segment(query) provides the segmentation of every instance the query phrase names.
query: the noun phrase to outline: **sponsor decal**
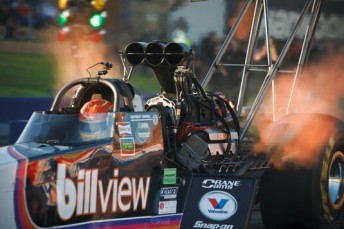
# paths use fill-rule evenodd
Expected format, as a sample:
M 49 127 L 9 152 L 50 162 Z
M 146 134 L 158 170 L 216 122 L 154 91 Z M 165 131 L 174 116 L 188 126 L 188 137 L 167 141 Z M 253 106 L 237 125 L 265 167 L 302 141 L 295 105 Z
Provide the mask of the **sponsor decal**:
M 158 115 L 154 114 L 153 115 L 146 113 L 142 114 L 138 114 L 130 115 L 131 122 L 132 121 L 152 121 L 154 125 L 158 125 L 159 119 Z
M 164 169 L 163 184 L 176 184 L 176 179 L 177 169 L 175 168 L 166 168 Z
M 120 137 L 129 136 L 133 135 L 132 134 L 131 126 L 129 122 L 118 122 L 117 125 L 118 123 L 118 127 L 119 135 Z
M 203 195 L 200 200 L 198 205 L 200 211 L 203 215 L 209 219 L 219 221 L 226 220 L 228 219 L 236 213 L 238 205 L 236 199 L 230 194 L 226 192 L 222 191 L 212 191 Z
M 133 138 L 120 138 L 120 148 L 121 156 L 134 156 L 135 154 L 135 143 Z
M 225 189 L 230 190 L 228 189 L 233 189 L 233 187 L 239 187 L 240 185 L 240 181 L 222 180 L 209 179 L 205 179 L 204 181 L 203 179 L 202 186 L 200 187 L 207 189 Z
M 119 169 L 114 169 L 113 174 L 113 178 L 109 179 L 107 183 L 107 188 L 103 179 L 98 179 L 98 169 L 79 169 L 76 182 L 66 175 L 67 171 L 67 166 L 64 164 L 58 164 L 57 169 L 56 193 L 57 195 L 57 210 L 59 215 L 62 220 L 69 220 L 74 215 L 78 216 L 83 215 L 90 215 L 94 214 L 99 210 L 103 213 L 107 212 L 108 207 L 114 213 L 119 212 L 138 211 L 140 205 L 142 210 L 146 209 L 150 181 L 151 177 L 142 177 L 138 178 L 125 176 L 119 180 Z
M 130 115 L 130 117 L 132 121 L 137 121 L 150 120 L 151 122 L 152 118 L 151 115 L 146 113 L 142 113 L 144 114 L 138 114 Z
M 165 188 L 161 188 L 160 193 L 160 197 L 162 197 L 164 199 L 173 199 L 177 198 L 178 187 L 163 187 Z
M 233 225 L 225 224 L 219 224 L 209 223 L 205 223 L 202 221 L 196 221 L 194 225 L 193 224 L 193 228 L 202 228 L 219 229 L 233 229 L 234 227 Z
M 152 118 L 152 121 L 154 125 L 158 125 L 158 120 L 159 122 L 158 116 L 154 114 Z
M 176 213 L 177 205 L 177 201 L 175 200 L 173 201 L 159 201 L 159 210 L 158 214 L 171 214 Z
M 143 143 L 149 139 L 151 135 L 151 134 L 150 128 L 148 122 L 141 122 L 143 123 L 138 123 L 138 125 L 137 129 L 136 129 L 139 142 Z

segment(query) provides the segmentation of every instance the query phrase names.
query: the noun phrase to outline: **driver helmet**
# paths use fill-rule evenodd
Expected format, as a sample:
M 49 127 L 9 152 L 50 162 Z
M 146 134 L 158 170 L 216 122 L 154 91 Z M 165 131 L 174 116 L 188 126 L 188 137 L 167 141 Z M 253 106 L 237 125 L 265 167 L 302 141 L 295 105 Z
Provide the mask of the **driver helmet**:
M 113 104 L 107 100 L 103 99 L 97 94 L 96 96 L 92 96 L 92 99 L 84 104 L 80 111 L 79 119 L 80 123 L 79 129 L 81 138 L 86 141 L 87 140 L 91 140 L 104 138 L 110 136 L 112 128 L 109 122 L 109 115 L 106 113 L 113 111 Z

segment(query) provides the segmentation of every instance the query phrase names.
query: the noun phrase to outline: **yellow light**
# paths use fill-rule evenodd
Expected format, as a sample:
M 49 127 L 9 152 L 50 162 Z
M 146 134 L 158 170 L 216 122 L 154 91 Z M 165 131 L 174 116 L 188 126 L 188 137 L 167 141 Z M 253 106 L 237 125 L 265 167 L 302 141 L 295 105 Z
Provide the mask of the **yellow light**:
M 68 5 L 68 0 L 58 0 L 58 5 L 59 9 L 65 9 Z
M 106 2 L 106 0 L 92 0 L 91 4 L 96 10 L 100 10 L 105 6 Z

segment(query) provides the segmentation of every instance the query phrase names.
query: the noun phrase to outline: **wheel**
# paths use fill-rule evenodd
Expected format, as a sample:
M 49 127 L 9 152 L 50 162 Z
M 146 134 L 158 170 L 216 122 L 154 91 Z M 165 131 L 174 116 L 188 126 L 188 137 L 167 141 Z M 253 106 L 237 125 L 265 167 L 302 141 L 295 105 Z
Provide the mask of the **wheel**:
M 325 141 L 312 152 L 313 160 L 312 166 L 307 166 L 303 163 L 299 163 L 295 158 L 285 161 L 283 167 L 274 167 L 269 171 L 263 175 L 259 194 L 262 218 L 266 228 L 333 228 L 335 229 L 344 228 L 344 169 L 344 127 L 343 123 L 332 117 L 324 115 L 309 115 L 314 122 L 333 127 L 326 135 Z M 288 123 L 288 128 L 283 124 L 278 127 L 283 129 L 284 133 L 294 131 L 295 139 L 300 139 L 306 130 L 301 128 L 301 131 L 295 131 L 295 126 L 291 125 L 295 119 L 301 118 L 297 116 L 293 116 L 283 121 Z M 290 142 L 284 142 L 285 145 L 290 144 Z M 286 148 L 293 150 L 291 146 Z M 295 140 L 291 142 L 295 145 Z

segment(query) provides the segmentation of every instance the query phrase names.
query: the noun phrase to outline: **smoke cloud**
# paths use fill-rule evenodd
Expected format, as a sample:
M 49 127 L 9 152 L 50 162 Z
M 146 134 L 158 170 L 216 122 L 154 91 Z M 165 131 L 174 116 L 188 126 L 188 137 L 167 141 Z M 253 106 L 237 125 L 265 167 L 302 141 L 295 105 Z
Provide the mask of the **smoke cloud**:
M 91 40 L 81 38 L 77 40 L 77 44 L 73 45 L 70 39 L 67 39 L 62 42 L 57 40 L 56 36 L 49 36 L 50 41 L 47 50 L 54 55 L 57 64 L 58 72 L 56 81 L 55 90 L 59 90 L 64 85 L 76 79 L 84 77 L 90 77 L 86 69 L 95 64 L 101 62 L 110 62 L 114 65 L 106 77 L 117 77 L 121 78 L 120 64 L 118 62 L 118 55 L 114 49 L 114 48 L 102 41 L 95 42 Z M 103 66 L 99 65 L 89 70 L 93 78 L 97 75 L 97 71 L 102 70 Z M 56 31 L 49 33 L 56 35 Z
M 312 115 L 304 115 L 307 114 L 323 114 L 333 116 L 342 120 L 344 115 L 344 105 L 343 100 L 344 92 L 343 88 L 344 82 L 344 51 L 330 56 L 324 56 L 321 60 L 311 63 L 300 76 L 296 85 L 296 89 L 289 114 L 300 114 L 285 117 L 287 105 L 293 80 L 290 76 L 283 75 L 277 76 L 276 83 L 276 87 L 277 95 L 275 99 L 276 103 L 276 123 L 267 120 L 271 120 L 272 100 L 271 93 L 267 94 L 262 106 L 263 109 L 257 114 L 253 123 L 253 128 L 258 135 L 259 140 L 255 145 L 253 150 L 257 153 L 265 153 L 268 157 L 269 161 L 277 168 L 283 168 L 287 163 L 291 162 L 301 166 L 308 167 L 313 166 L 317 159 L 325 149 L 326 144 L 328 143 L 331 136 L 335 133 L 336 127 L 335 123 L 330 121 L 326 116 Z

